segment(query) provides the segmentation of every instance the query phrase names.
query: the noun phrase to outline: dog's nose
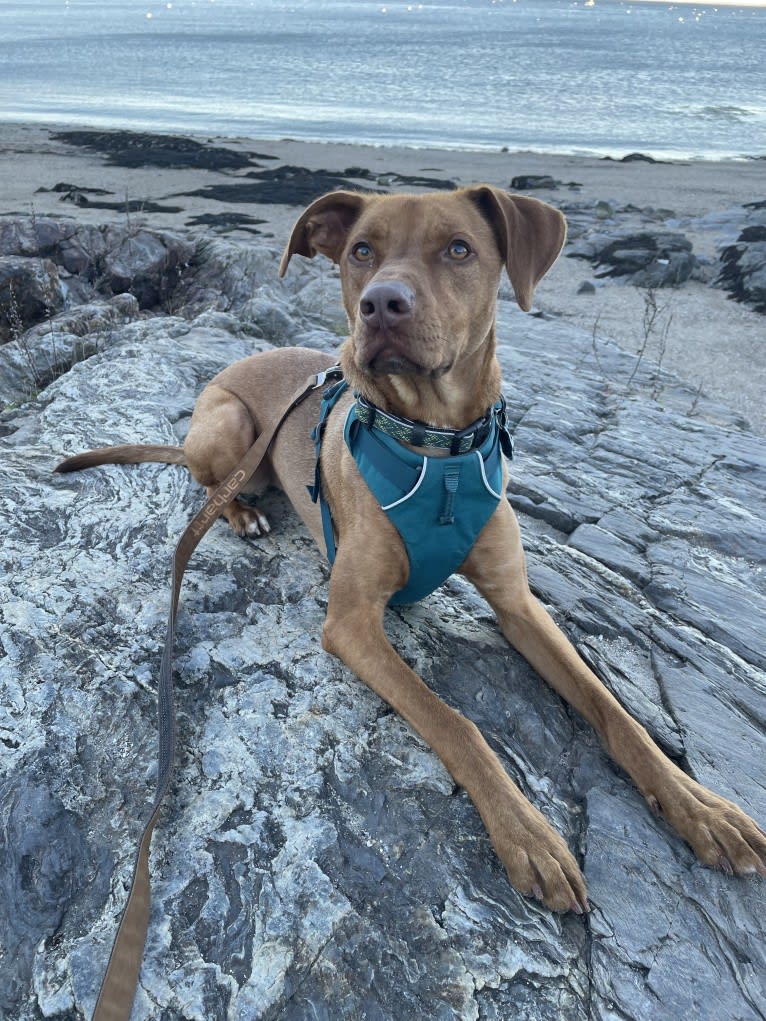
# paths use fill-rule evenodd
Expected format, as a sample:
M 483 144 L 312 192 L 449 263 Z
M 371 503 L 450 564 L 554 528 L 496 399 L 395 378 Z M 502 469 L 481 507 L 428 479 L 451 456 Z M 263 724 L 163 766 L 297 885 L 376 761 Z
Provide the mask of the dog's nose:
M 361 295 L 359 307 L 361 318 L 369 327 L 393 329 L 399 326 L 412 316 L 415 305 L 415 296 L 411 289 L 399 281 L 379 281 L 368 286 Z

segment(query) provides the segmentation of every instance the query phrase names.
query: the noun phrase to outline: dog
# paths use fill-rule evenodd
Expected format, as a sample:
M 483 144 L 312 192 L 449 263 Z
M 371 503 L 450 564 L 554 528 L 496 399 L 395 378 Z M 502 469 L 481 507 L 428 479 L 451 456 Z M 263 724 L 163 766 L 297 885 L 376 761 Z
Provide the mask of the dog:
M 436 533 L 437 547 L 473 497 L 461 474 L 471 470 L 486 490 L 472 537 L 462 537 L 446 570 L 468 578 L 492 607 L 505 638 L 597 731 L 612 757 L 631 777 L 654 813 L 663 815 L 705 864 L 731 874 L 766 873 L 766 835 L 739 807 L 704 788 L 674 765 L 590 670 L 529 589 L 518 523 L 505 494 L 509 474 L 503 457 L 494 458 L 494 483 L 487 467 L 503 434 L 500 367 L 496 355 L 496 300 L 502 272 L 506 270 L 520 308 L 529 312 L 536 286 L 555 261 L 565 241 L 566 223 L 561 213 L 543 202 L 483 185 L 447 193 L 372 195 L 337 190 L 314 201 L 296 221 L 279 269 L 283 277 L 293 256 L 325 256 L 338 265 L 350 333 L 339 352 L 344 384 L 334 384 L 332 402 L 320 386 L 288 416 L 244 492 L 256 496 L 272 485 L 283 491 L 316 540 L 333 559 L 322 645 L 346 664 L 419 733 L 474 802 L 513 887 L 557 911 L 589 911 L 585 881 L 564 840 L 513 783 L 476 726 L 437 697 L 395 651 L 383 631 L 383 615 L 388 602 L 417 589 L 421 539 L 406 536 L 392 508 L 402 508 L 435 470 L 438 519 L 424 531 Z M 153 460 L 184 464 L 211 494 L 236 466 L 268 422 L 308 374 L 328 371 L 333 357 L 312 350 L 282 349 L 257 354 L 231 365 L 212 380 L 197 400 L 184 448 L 124 447 L 72 459 L 71 467 Z M 413 468 L 400 497 L 384 504 L 356 442 L 371 443 L 372 475 L 391 475 L 379 447 L 398 448 L 405 467 Z M 258 507 L 236 498 L 222 512 L 238 536 L 259 536 L 271 525 Z

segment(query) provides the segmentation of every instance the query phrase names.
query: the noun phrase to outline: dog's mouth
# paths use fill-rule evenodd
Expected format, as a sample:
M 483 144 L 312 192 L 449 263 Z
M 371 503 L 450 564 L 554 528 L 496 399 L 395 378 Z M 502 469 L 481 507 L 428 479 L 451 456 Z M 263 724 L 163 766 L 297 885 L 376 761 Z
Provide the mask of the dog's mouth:
M 405 338 L 389 331 L 377 330 L 374 335 L 358 338 L 355 345 L 357 356 L 355 360 L 362 371 L 374 376 L 413 376 L 437 379 L 444 375 L 452 368 L 453 360 L 448 361 L 435 365 L 413 358 L 410 350 L 402 350 Z M 407 348 L 414 346 L 408 341 Z
M 383 352 L 368 361 L 364 367 L 367 372 L 375 376 L 397 375 L 426 377 L 436 379 L 446 374 L 452 367 L 452 361 L 436 367 L 430 367 L 417 363 L 405 355 Z

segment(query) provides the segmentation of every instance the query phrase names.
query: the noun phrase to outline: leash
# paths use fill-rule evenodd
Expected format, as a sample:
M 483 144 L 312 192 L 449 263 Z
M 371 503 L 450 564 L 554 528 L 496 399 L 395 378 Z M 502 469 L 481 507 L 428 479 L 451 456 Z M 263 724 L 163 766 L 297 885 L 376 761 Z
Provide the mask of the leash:
M 149 921 L 151 903 L 149 861 L 151 840 L 163 800 L 170 786 L 175 752 L 175 715 L 173 701 L 172 658 L 175 624 L 182 580 L 190 558 L 200 541 L 228 503 L 236 497 L 261 463 L 284 421 L 295 408 L 314 391 L 322 387 L 334 367 L 309 378 L 295 393 L 287 404 L 266 426 L 240 462 L 219 486 L 187 526 L 176 547 L 172 564 L 171 599 L 166 638 L 158 681 L 158 770 L 155 795 L 151 813 L 140 840 L 129 894 L 114 942 L 94 1012 L 92 1021 L 129 1021 L 138 983 Z

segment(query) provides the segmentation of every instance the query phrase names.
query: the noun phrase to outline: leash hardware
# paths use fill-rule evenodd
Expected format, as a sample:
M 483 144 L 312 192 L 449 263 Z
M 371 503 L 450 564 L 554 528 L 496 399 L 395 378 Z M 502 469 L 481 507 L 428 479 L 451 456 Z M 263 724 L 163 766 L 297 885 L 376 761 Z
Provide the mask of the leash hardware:
M 322 370 L 316 374 L 315 381 L 312 387 L 312 390 L 320 389 L 328 379 L 335 379 L 342 378 L 342 369 L 339 363 L 337 363 L 325 370 Z

